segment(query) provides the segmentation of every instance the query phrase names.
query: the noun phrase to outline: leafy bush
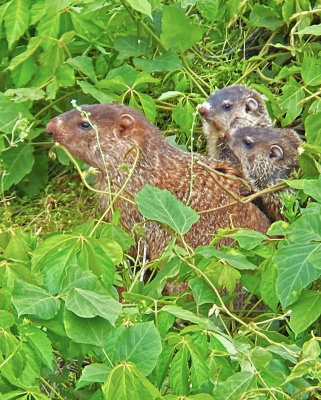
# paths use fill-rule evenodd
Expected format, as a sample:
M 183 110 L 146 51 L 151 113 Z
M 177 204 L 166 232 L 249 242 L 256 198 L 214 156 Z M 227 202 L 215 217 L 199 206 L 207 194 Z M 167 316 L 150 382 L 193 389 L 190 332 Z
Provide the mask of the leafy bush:
M 2 212 L 0 288 L 0 391 L 3 399 L 51 398 L 130 399 L 307 399 L 320 398 L 320 340 L 321 210 L 320 156 L 321 152 L 321 10 L 317 1 L 300 0 L 245 2 L 238 0 L 182 0 L 174 4 L 159 0 L 137 0 L 101 2 L 93 0 L 5 0 L 0 7 L 1 25 L 0 135 Z M 284 207 L 289 221 L 272 224 L 267 236 L 246 230 L 220 230 L 212 243 L 227 235 L 234 240 L 233 245 L 218 250 L 212 246 L 200 247 L 189 253 L 171 243 L 160 259 L 152 262 L 133 258 L 128 254 L 134 240 L 118 226 L 119 214 L 115 213 L 110 223 L 88 221 L 93 205 L 82 192 L 64 154 L 56 152 L 61 165 L 48 157 L 51 144 L 43 128 L 50 118 L 70 108 L 72 98 L 79 104 L 118 101 L 138 108 L 172 140 L 193 150 L 204 151 L 204 141 L 197 126 L 196 107 L 212 90 L 233 83 L 249 84 L 265 95 L 270 113 L 278 125 L 293 127 L 306 136 L 300 160 L 300 176 L 287 183 L 297 190 L 302 206 L 299 211 L 293 194 L 284 197 Z M 148 199 L 154 196 L 161 202 L 163 198 L 148 188 L 136 198 L 145 217 L 168 223 L 161 211 L 157 216 Z M 239 308 L 234 309 L 234 289 L 239 281 L 250 293 Z M 177 235 L 184 233 L 186 227 L 178 217 L 172 227 Z M 175 293 L 176 281 L 188 283 L 188 290 Z M 163 292 L 166 282 L 175 290 L 168 295 Z M 174 202 L 172 212 L 176 218 L 178 213 Z M 263 300 L 267 308 L 257 306 Z M 230 294 L 222 295 L 224 287 Z

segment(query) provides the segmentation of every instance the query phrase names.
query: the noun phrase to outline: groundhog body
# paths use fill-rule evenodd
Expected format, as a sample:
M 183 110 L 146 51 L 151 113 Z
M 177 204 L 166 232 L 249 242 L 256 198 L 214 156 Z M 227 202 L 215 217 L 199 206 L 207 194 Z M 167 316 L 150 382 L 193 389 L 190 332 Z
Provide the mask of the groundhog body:
M 118 104 L 110 105 L 99 105 L 83 106 L 82 109 L 90 113 L 90 120 L 97 128 L 101 150 L 98 145 L 96 132 L 77 110 L 72 110 L 52 119 L 47 126 L 47 131 L 52 134 L 54 140 L 62 144 L 74 155 L 100 171 L 97 188 L 107 190 L 105 167 L 107 164 L 108 172 L 115 193 L 123 185 L 128 177 L 128 173 L 121 165 L 127 164 L 128 168 L 132 168 L 138 150 L 139 154 L 136 166 L 122 194 L 133 199 L 135 195 L 146 184 L 171 191 L 179 200 L 186 202 L 189 198 L 189 205 L 198 212 L 218 207 L 223 208 L 200 215 L 200 219 L 183 238 L 193 247 L 208 244 L 218 228 L 228 226 L 252 228 L 265 233 L 269 226 L 267 218 L 254 204 L 244 204 L 236 203 L 223 187 L 238 194 L 242 183 L 217 174 L 216 178 L 219 184 L 213 180 L 205 169 L 194 160 L 192 171 L 193 175 L 191 186 L 191 155 L 171 146 L 155 126 L 149 123 L 143 115 L 133 108 Z M 145 224 L 146 232 L 145 242 L 148 246 L 148 255 L 150 259 L 156 258 L 163 250 L 170 240 L 170 235 L 156 223 L 151 221 Z M 132 229 L 134 225 L 142 221 L 142 217 L 135 205 L 118 198 L 113 208 L 120 208 L 122 221 L 127 229 Z M 196 157 L 211 168 L 237 175 L 236 171 L 224 162 L 212 162 L 203 157 Z M 106 209 L 109 203 L 109 195 L 101 195 L 101 208 Z
M 272 126 L 272 122 L 269 116 L 264 102 L 260 95 L 254 90 L 241 85 L 232 85 L 213 93 L 198 109 L 200 113 L 204 118 L 203 132 L 207 142 L 208 154 L 218 160 L 228 160 L 237 166 L 238 161 L 230 149 L 226 144 L 226 140 L 224 136 L 225 132 L 233 128 L 249 126 L 258 126 L 265 127 Z
M 228 145 L 240 162 L 244 176 L 250 184 L 254 191 L 259 191 L 275 185 L 283 179 L 289 178 L 291 172 L 298 164 L 298 148 L 301 143 L 301 140 L 294 130 L 288 129 L 284 129 L 253 127 L 244 127 L 230 130 L 225 135 Z M 282 219 L 281 208 L 280 192 L 272 192 L 266 194 L 261 197 L 264 211 L 271 221 Z

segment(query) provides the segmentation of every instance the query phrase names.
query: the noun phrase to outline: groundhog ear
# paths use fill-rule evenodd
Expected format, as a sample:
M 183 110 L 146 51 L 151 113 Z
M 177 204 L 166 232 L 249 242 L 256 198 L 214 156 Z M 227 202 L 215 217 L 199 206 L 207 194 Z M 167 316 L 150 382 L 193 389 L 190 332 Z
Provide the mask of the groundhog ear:
M 277 161 L 282 159 L 283 157 L 283 151 L 281 147 L 277 145 L 272 145 L 270 149 L 270 151 L 269 158 L 273 161 Z
M 252 97 L 251 97 L 247 99 L 246 106 L 246 112 L 253 111 L 257 110 L 258 108 L 258 104 L 257 100 L 256 100 Z
M 124 114 L 120 116 L 120 127 L 124 129 L 123 130 L 129 129 L 133 127 L 135 123 L 135 119 L 129 114 Z

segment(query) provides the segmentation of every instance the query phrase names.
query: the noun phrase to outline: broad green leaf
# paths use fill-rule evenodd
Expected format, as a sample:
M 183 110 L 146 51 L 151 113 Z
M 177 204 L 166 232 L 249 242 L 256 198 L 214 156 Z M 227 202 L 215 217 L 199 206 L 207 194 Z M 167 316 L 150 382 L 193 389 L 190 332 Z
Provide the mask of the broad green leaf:
M 8 69 L 13 70 L 18 66 L 22 64 L 25 61 L 32 55 L 34 54 L 39 47 L 43 41 L 42 37 L 35 36 L 37 37 L 32 37 L 28 43 L 27 48 L 27 50 L 19 54 L 11 60 Z
M 312 114 L 308 115 L 308 116 L 305 121 L 305 127 L 306 129 L 305 136 L 309 144 L 315 144 L 321 146 L 321 112 L 319 112 Z
M 160 393 L 140 371 L 135 365 L 130 362 L 126 362 L 118 365 L 112 370 L 102 387 L 103 392 L 106 400 L 155 400 L 160 397 Z
M 127 0 L 127 1 L 133 9 L 147 15 L 147 16 L 151 17 L 151 5 L 148 0 Z
M 47 239 L 36 248 L 33 254 L 32 263 L 32 270 L 36 272 L 41 270 L 45 275 L 46 285 L 49 291 L 54 294 L 58 293 L 66 271 L 66 267 L 70 265 L 76 264 L 76 250 L 78 247 L 79 237 L 75 235 L 65 234 L 58 234 Z
M 111 371 L 111 367 L 107 365 L 99 363 L 93 363 L 89 365 L 88 365 L 83 369 L 82 374 L 77 384 L 77 389 L 79 389 L 85 386 L 96 383 L 103 383 L 107 379 L 108 375 Z
M 25 234 L 22 231 L 18 230 L 12 233 L 4 251 L 3 255 L 5 258 L 17 261 L 30 261 L 30 255 L 31 249 L 27 239 Z
M 241 279 L 241 275 L 238 270 L 235 269 L 229 265 L 225 263 L 220 263 L 213 261 L 205 268 L 204 272 L 214 285 L 218 288 L 222 288 L 226 287 L 226 288 L 231 295 L 234 291 L 236 286 L 237 281 Z
M 139 324 L 130 326 L 127 329 L 123 330 L 121 335 L 117 339 L 115 344 L 114 359 L 115 362 L 127 362 L 129 361 L 134 363 L 145 376 L 149 375 L 155 367 L 157 359 L 160 354 L 162 349 L 161 340 L 153 322 L 143 322 Z
M 146 57 L 150 57 L 152 55 L 151 48 L 148 42 L 144 37 L 138 38 L 135 36 L 128 36 L 124 37 L 119 37 L 116 39 L 114 44 L 115 48 L 119 53 L 118 57 L 122 59 L 128 58 L 133 56 L 138 57 L 142 55 Z M 147 72 L 153 72 L 152 70 Z
M 292 311 L 289 324 L 293 332 L 297 335 L 302 332 L 306 329 L 320 316 L 321 312 L 321 293 L 314 291 L 310 291 L 306 290 L 308 291 L 303 291 L 297 301 L 290 307 Z M 309 310 L 309 312 L 306 311 Z
M 61 286 L 62 290 L 61 291 L 61 295 L 69 291 L 74 288 L 79 288 L 91 291 L 96 293 L 107 294 L 107 293 L 103 287 L 97 276 L 88 270 L 84 270 L 80 268 L 76 265 L 69 265 L 66 270 L 66 274 L 62 282 Z
M 321 216 L 312 214 L 305 215 L 297 220 L 289 226 L 286 232 L 292 244 L 296 244 L 312 242 L 321 242 Z
M 276 312 L 278 303 L 278 299 L 276 291 L 276 285 L 277 281 L 278 273 L 277 269 L 274 263 L 268 262 L 268 263 L 261 276 L 260 287 L 261 296 L 263 300 L 272 310 Z
M 183 346 L 175 355 L 171 363 L 170 367 L 169 378 L 171 389 L 175 394 L 183 396 L 189 394 L 189 383 L 188 379 L 189 373 L 189 367 L 188 362 L 190 358 L 190 355 L 186 344 L 183 344 Z
M 215 400 L 237 400 L 245 392 L 250 389 L 255 387 L 255 375 L 250 372 L 245 371 L 243 372 L 239 372 L 235 374 L 230 377 L 225 381 L 218 383 L 213 392 Z
M 188 321 L 201 326 L 202 328 L 207 330 L 211 330 L 218 333 L 221 333 L 219 329 L 212 322 L 212 321 L 207 318 L 200 317 L 196 316 L 192 311 L 186 310 L 181 307 L 169 305 L 167 305 L 162 308 L 162 311 L 165 311 L 176 316 L 176 317 L 186 321 Z
M 135 242 L 131 236 L 119 227 L 115 225 L 109 224 L 105 224 L 102 229 L 99 236 L 111 239 L 118 243 L 121 247 L 123 251 L 127 251 L 130 247 L 135 245 Z
M 208 303 L 214 303 L 215 301 L 215 296 L 213 291 L 210 287 L 208 283 L 202 278 L 201 277 L 197 277 L 197 278 L 190 279 L 188 283 L 190 287 L 192 290 L 193 296 L 197 305 L 200 305 Z
M 147 72 L 154 72 L 171 71 L 183 68 L 182 67 L 182 61 L 178 56 L 173 50 L 169 50 L 169 51 L 158 57 L 152 60 L 148 59 L 138 58 L 134 58 L 134 64 L 139 68 Z
M 256 370 L 261 371 L 265 369 L 269 363 L 273 360 L 273 356 L 271 352 L 264 348 L 257 346 L 251 352 L 250 358 L 256 369 Z
M 23 35 L 29 24 L 29 0 L 15 0 L 10 2 L 10 5 L 6 11 L 5 15 L 5 19 L 4 23 L 6 32 L 6 36 L 8 43 L 9 49 L 12 49 L 14 43 Z
M 13 101 L 17 103 L 29 101 L 29 100 L 33 101 L 43 99 L 45 96 L 45 92 L 41 89 L 34 87 L 32 88 L 27 88 L 9 89 L 4 93 L 6 97 L 11 97 Z
M 321 203 L 321 176 L 317 181 L 316 179 L 310 180 L 305 180 L 303 186 L 303 191 L 307 194 L 312 197 L 316 200 Z
M 1 181 L 3 184 L 2 190 L 6 190 L 10 188 L 13 184 L 16 184 L 20 182 L 22 178 L 30 172 L 34 164 L 33 147 L 25 143 L 19 143 L 17 146 L 9 148 L 2 152 L 1 157 L 3 161 L 4 177 Z
M 59 13 L 55 15 L 48 15 L 43 17 L 37 25 L 37 32 L 38 36 L 41 36 L 46 38 L 42 45 L 43 48 L 48 49 L 53 41 L 49 39 L 57 39 L 59 34 L 60 26 L 61 15 Z
M 35 161 L 32 169 L 30 173 L 26 175 L 20 183 L 19 188 L 22 192 L 30 197 L 32 197 L 39 193 L 46 185 L 48 182 L 48 165 L 49 159 L 47 153 L 35 153 L 34 158 Z
M 235 233 L 228 235 L 227 236 L 232 238 L 238 241 L 240 246 L 241 247 L 247 250 L 251 250 L 255 248 L 257 246 L 262 243 L 262 241 L 266 239 L 266 236 L 259 232 L 253 230 L 247 229 L 243 228 L 245 229 L 238 229 Z
M 145 218 L 168 224 L 176 233 L 185 234 L 190 229 L 193 224 L 199 220 L 199 215 L 194 210 L 180 202 L 175 196 L 168 191 L 156 188 L 146 184 L 143 189 L 136 194 L 135 199 L 139 210 Z
M 310 57 L 306 52 L 303 59 L 301 73 L 303 80 L 306 85 L 315 86 L 319 85 L 321 82 L 321 59 L 319 58 L 314 57 Z
M 276 11 L 272 8 L 261 4 L 254 4 L 253 8 L 250 15 L 250 20 L 255 26 L 260 27 L 264 27 L 272 31 L 276 29 L 282 25 L 282 21 L 280 17 Z
M 18 313 L 18 316 L 24 315 L 28 315 L 47 320 L 53 318 L 58 312 L 60 306 L 60 302 L 47 291 L 35 285 L 29 284 L 20 280 L 17 280 L 14 285 L 14 288 L 12 294 L 12 301 Z
M 66 63 L 70 65 L 76 70 L 81 72 L 85 75 L 89 77 L 93 82 L 97 82 L 97 80 L 94 68 L 92 63 L 92 59 L 91 58 L 84 55 L 80 56 L 77 56 L 73 58 L 67 58 Z
M 217 249 L 211 246 L 199 246 L 196 250 L 196 254 L 199 254 L 206 258 L 210 258 L 214 257 L 219 260 L 226 262 L 233 267 L 237 269 L 242 270 L 246 269 L 253 270 L 257 268 L 257 266 L 249 261 L 244 255 L 231 248 L 226 248 L 225 252 Z
M 139 92 L 137 92 L 137 94 L 140 100 L 144 113 L 149 120 L 153 123 L 154 123 L 156 115 L 157 115 L 156 106 L 154 101 L 153 98 L 146 94 Z
M 199 390 L 199 388 L 209 380 L 209 369 L 205 361 L 204 356 L 199 349 L 194 343 L 188 342 L 188 348 L 190 352 L 192 362 L 191 369 L 191 378 L 192 386 L 194 390 Z
M 73 0 L 58 0 L 54 1 L 54 2 L 50 0 L 46 0 L 46 11 L 48 14 L 52 14 L 57 13 L 57 12 L 66 8 L 74 2 Z
M 288 27 L 290 23 L 290 18 L 295 11 L 295 7 L 294 0 L 287 0 L 289 1 L 285 1 L 282 6 L 282 14 L 283 18 L 287 25 Z
M 60 86 L 65 87 L 73 86 L 75 82 L 74 70 L 73 69 L 70 65 L 66 64 L 59 66 L 56 71 L 56 77 L 57 81 Z
M 191 22 L 185 14 L 177 7 L 173 5 L 163 7 L 162 26 L 162 32 L 160 37 L 162 42 L 170 49 L 176 52 L 181 53 L 188 49 L 202 38 L 203 33 L 203 29 Z
M 0 327 L 4 329 L 10 329 L 11 327 L 15 322 L 15 318 L 13 314 L 9 312 L 4 310 L 0 310 Z
M 35 326 L 31 325 L 23 325 L 22 328 L 23 333 L 28 341 L 28 343 L 36 352 L 41 360 L 49 369 L 53 371 L 54 362 L 53 351 L 51 344 L 51 342 L 45 332 Z
M 168 91 L 163 93 L 159 96 L 158 100 L 167 100 L 178 96 L 182 96 L 183 94 L 182 92 L 178 91 Z
M 182 101 L 181 103 L 180 101 L 173 111 L 172 116 L 173 120 L 179 125 L 188 137 L 190 136 L 194 117 L 194 113 L 197 111 L 190 101 L 185 101 L 187 102 L 183 105 Z
M 11 70 L 11 75 L 12 79 L 15 84 L 16 87 L 22 87 L 27 85 L 34 75 L 36 73 L 37 67 L 33 56 L 29 57 L 25 61 L 12 71 Z
M 283 86 L 282 90 L 283 94 L 279 99 L 279 104 L 283 111 L 286 112 L 286 116 L 282 123 L 282 127 L 288 125 L 295 120 L 296 117 L 301 113 L 302 109 L 302 103 L 300 106 L 299 102 L 304 99 L 305 93 L 302 87 L 297 83 L 295 79 L 291 76 L 286 84 Z
M 69 292 L 67 296 L 65 305 L 68 310 L 81 317 L 86 318 L 92 318 L 96 316 L 100 316 L 108 320 L 112 326 L 115 322 L 120 313 L 122 308 L 120 303 L 109 296 L 96 293 L 92 291 L 79 288 L 74 288 Z
M 96 346 L 103 347 L 113 329 L 114 329 L 106 319 L 100 317 L 90 318 L 82 318 L 77 316 L 73 313 L 65 309 L 64 314 L 64 324 L 67 335 L 69 338 L 78 343 L 89 344 Z
M 114 100 L 113 97 L 105 93 L 98 89 L 94 86 L 85 81 L 83 81 L 77 80 L 77 84 L 81 87 L 84 93 L 87 94 L 91 95 L 94 99 L 98 100 L 100 104 L 106 104 L 110 103 Z
M 321 24 L 317 24 L 319 25 L 313 25 L 303 28 L 305 29 L 300 30 L 297 32 L 295 32 L 296 34 L 301 35 L 305 34 L 310 35 L 314 35 L 318 36 L 321 35 Z
M 277 292 L 283 308 L 284 309 L 288 307 L 298 299 L 302 290 L 309 284 L 317 279 L 321 274 L 321 243 L 298 243 L 296 244 L 286 246 L 278 250 L 274 258 L 278 271 Z M 317 259 L 310 258 L 314 255 Z
M 220 5 L 218 0 L 198 0 L 197 3 L 197 7 L 203 18 L 204 18 L 210 21 L 214 20 L 217 17 Z

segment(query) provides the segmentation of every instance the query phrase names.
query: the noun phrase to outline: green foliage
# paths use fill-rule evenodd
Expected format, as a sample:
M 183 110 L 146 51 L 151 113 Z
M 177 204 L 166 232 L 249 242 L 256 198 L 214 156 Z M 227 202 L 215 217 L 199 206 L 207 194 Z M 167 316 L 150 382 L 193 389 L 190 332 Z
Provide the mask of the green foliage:
M 4 0 L 0 6 L 0 187 L 1 195 L 0 276 L 0 392 L 3 399 L 154 399 L 175 400 L 300 399 L 319 398 L 320 385 L 321 243 L 321 91 L 321 12 L 317 1 L 299 0 L 246 2 L 238 0 L 180 0 L 173 4 L 159 0 L 110 2 L 58 0 Z M 48 158 L 48 151 L 52 144 L 43 129 L 50 118 L 71 108 L 72 98 L 79 104 L 122 102 L 139 109 L 168 136 L 171 143 L 195 151 L 204 151 L 204 140 L 197 125 L 196 108 L 213 90 L 234 83 L 251 85 L 265 96 L 269 111 L 278 126 L 292 126 L 305 136 L 300 162 L 300 173 L 287 184 L 299 192 L 283 195 L 284 214 L 288 220 L 275 222 L 266 235 L 244 229 L 219 231 L 210 245 L 193 249 L 176 247 L 173 240 L 159 260 L 143 262 L 133 256 L 134 236 L 121 228 L 121 215 L 115 210 L 110 223 L 87 221 L 94 218 L 95 200 L 86 196 L 65 155 L 57 151 L 59 162 Z M 198 219 L 198 215 L 167 192 L 147 186 L 134 199 L 144 217 L 158 222 L 183 236 Z M 225 237 L 234 242 L 229 246 L 218 249 L 212 246 Z M 248 295 L 233 293 L 242 283 Z M 258 306 L 264 300 L 265 308 Z

